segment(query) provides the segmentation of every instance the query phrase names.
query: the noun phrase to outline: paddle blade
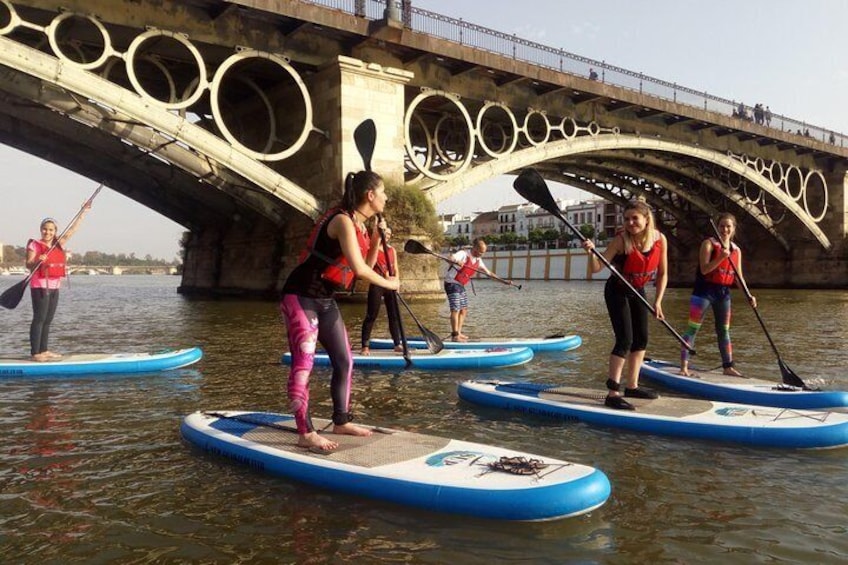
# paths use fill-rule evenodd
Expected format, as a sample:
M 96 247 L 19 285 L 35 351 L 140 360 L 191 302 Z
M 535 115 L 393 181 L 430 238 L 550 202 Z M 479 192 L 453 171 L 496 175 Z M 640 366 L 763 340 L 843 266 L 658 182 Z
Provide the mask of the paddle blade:
M 408 239 L 404 245 L 404 251 L 408 253 L 415 254 L 427 254 L 432 252 L 428 248 L 418 241 L 413 239 Z
M 0 306 L 1 306 L 7 309 L 13 309 L 17 307 L 21 300 L 25 291 L 29 277 L 28 277 L 4 291 L 0 297 Z
M 811 390 L 797 374 L 784 363 L 782 359 L 778 359 L 779 367 L 781 371 L 783 383 L 790 386 L 797 387 L 807 390 Z
M 364 168 L 367 172 L 371 170 L 371 163 L 376 143 L 376 135 L 377 135 L 375 122 L 371 119 L 366 119 L 355 128 L 354 133 L 354 138 L 355 144 L 363 162 Z
M 418 327 L 422 332 L 425 341 L 426 341 L 429 352 L 433 354 L 437 354 L 444 349 L 444 344 L 441 338 L 428 329 L 422 326 Z
M 529 168 L 522 171 L 520 175 L 514 180 L 513 186 L 517 193 L 530 202 L 539 206 L 560 219 L 564 219 L 559 208 L 542 176 L 535 169 Z

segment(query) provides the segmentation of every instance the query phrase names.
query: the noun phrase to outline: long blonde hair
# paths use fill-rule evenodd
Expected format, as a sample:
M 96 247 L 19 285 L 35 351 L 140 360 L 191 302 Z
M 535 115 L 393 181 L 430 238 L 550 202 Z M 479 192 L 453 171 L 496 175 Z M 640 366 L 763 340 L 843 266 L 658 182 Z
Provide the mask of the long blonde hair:
M 647 251 L 659 237 L 653 213 L 650 207 L 644 202 L 640 200 L 633 200 L 626 205 L 623 211 L 623 215 L 629 210 L 634 210 L 646 217 L 646 226 L 644 231 L 637 238 L 633 238 L 626 229 L 622 231 L 622 235 L 625 253 L 628 254 L 635 248 L 641 251 Z

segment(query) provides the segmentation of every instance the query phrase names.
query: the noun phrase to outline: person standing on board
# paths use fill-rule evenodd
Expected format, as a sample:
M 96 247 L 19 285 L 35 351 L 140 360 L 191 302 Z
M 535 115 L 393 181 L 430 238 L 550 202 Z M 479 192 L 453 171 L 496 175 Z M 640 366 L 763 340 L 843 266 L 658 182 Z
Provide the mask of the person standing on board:
M 444 278 L 444 287 L 448 300 L 450 313 L 451 333 L 452 341 L 468 341 L 469 337 L 461 332 L 468 312 L 468 298 L 465 286 L 469 283 L 477 271 L 492 275 L 481 259 L 487 248 L 486 242 L 480 238 L 475 238 L 472 243 L 471 251 L 460 250 L 450 256 L 452 264 L 448 268 Z
M 693 348 L 696 335 L 700 329 L 708 307 L 712 307 L 719 350 L 722 360 L 723 374 L 733 376 L 743 376 L 734 366 L 730 333 L 731 313 L 731 288 L 736 282 L 736 274 L 733 267 L 742 276 L 742 251 L 733 241 L 737 225 L 736 219 L 731 213 L 724 213 L 718 216 L 717 228 L 722 239 L 708 238 L 701 243 L 699 254 L 699 267 L 696 272 L 694 288 L 690 299 L 689 320 L 683 339 Z M 680 373 L 689 377 L 689 350 L 682 347 Z M 756 298 L 751 296 L 751 304 L 756 308 Z
M 396 351 L 402 351 L 400 324 L 395 315 L 400 312 L 396 292 L 386 292 L 386 288 L 371 283 L 368 290 L 366 315 L 363 321 L 361 333 L 361 355 L 370 355 L 370 339 L 374 324 L 380 311 L 381 303 L 385 301 L 390 334 Z M 378 249 L 378 254 L 374 270 L 386 278 L 389 273 L 388 264 L 391 263 L 396 277 L 400 276 L 396 250 L 389 243 L 392 233 L 391 229 L 384 230 L 389 256 L 388 260 L 382 248 Z
M 83 208 L 61 236 L 57 236 L 57 221 L 50 217 L 43 219 L 40 225 L 41 239 L 29 239 L 27 246 L 26 268 L 32 272 L 29 286 L 32 300 L 33 319 L 30 328 L 31 357 L 33 361 L 44 362 L 61 359 L 63 355 L 49 351 L 48 346 L 50 327 L 58 305 L 61 279 L 67 276 L 66 261 L 67 257 L 63 246 L 77 230 L 84 215 L 92 207 L 90 198 L 83 204 Z
M 634 410 L 633 405 L 626 401 L 624 397 L 641 398 L 658 398 L 653 390 L 638 387 L 639 372 L 644 359 L 648 342 L 648 307 L 617 277 L 613 274 L 605 283 L 604 296 L 615 337 L 615 344 L 609 357 L 607 385 L 608 392 L 604 405 L 612 408 Z M 625 228 L 613 238 L 603 255 L 642 297 L 646 297 L 644 287 L 654 277 L 656 281 L 656 291 L 654 299 L 654 307 L 657 319 L 664 319 L 662 301 L 667 285 L 667 239 L 655 227 L 654 215 L 648 205 L 640 201 L 633 201 L 626 206 L 623 212 Z M 589 254 L 590 269 L 595 273 L 602 269 L 603 265 L 592 252 L 594 245 L 589 239 L 582 243 Z M 625 388 L 622 396 L 621 381 L 626 366 Z
M 292 359 L 287 389 L 290 408 L 294 414 L 301 447 L 332 451 L 339 444 L 322 436 L 315 429 L 309 413 L 309 379 L 313 366 L 316 347 L 319 342 L 327 352 L 333 368 L 331 385 L 333 433 L 361 436 L 371 435 L 371 430 L 351 424 L 350 402 L 353 366 L 351 347 L 346 328 L 333 294 L 337 290 L 350 290 L 357 278 L 390 290 L 399 290 L 398 277 L 383 277 L 370 267 L 375 264 L 380 240 L 377 230 L 386 226 L 376 223 L 370 236 L 365 223 L 384 210 L 387 199 L 382 178 L 369 170 L 347 174 L 342 203 L 324 215 L 314 227 L 301 258 L 283 286 L 280 309 L 285 322 Z

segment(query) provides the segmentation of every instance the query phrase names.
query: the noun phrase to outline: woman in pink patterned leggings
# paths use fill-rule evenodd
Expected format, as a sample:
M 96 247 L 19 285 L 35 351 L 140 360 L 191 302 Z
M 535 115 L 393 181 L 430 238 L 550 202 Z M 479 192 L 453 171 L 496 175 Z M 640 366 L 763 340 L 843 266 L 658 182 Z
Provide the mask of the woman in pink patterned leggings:
M 351 424 L 350 401 L 353 364 L 350 343 L 345 325 L 333 296 L 335 291 L 350 289 L 357 278 L 393 291 L 399 288 L 398 277 L 383 277 L 372 269 L 376 261 L 380 240 L 377 230 L 386 226 L 377 221 L 370 236 L 364 223 L 383 212 L 387 199 L 381 176 L 369 171 L 349 174 L 345 181 L 345 192 L 341 205 L 330 210 L 315 226 L 299 263 L 289 276 L 283 288 L 280 308 L 286 325 L 292 360 L 287 389 L 291 410 L 295 416 L 300 446 L 328 450 L 338 448 L 338 443 L 322 436 L 314 429 L 309 413 L 309 377 L 312 370 L 316 346 L 319 342 L 328 353 L 332 366 L 331 393 L 333 404 L 333 434 L 371 435 L 371 430 Z

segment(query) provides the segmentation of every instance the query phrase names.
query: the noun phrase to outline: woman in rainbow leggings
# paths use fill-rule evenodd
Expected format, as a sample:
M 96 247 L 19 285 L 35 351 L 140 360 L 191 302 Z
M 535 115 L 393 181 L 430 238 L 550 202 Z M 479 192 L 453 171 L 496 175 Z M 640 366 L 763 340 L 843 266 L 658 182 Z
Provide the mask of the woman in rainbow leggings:
M 731 288 L 736 282 L 736 272 L 742 278 L 742 254 L 740 248 L 732 242 L 737 226 L 735 217 L 729 213 L 723 213 L 718 218 L 718 229 L 721 239 L 709 238 L 702 242 L 699 253 L 699 268 L 696 272 L 696 281 L 690 301 L 690 309 L 688 325 L 683 337 L 690 346 L 694 347 L 695 337 L 701 326 L 708 307 L 712 307 L 719 349 L 722 360 L 723 374 L 734 376 L 743 376 L 734 366 L 730 334 L 731 312 Z M 689 350 L 682 347 L 680 374 L 689 376 Z M 751 297 L 752 305 L 756 308 L 756 299 Z
M 345 325 L 333 296 L 334 291 L 351 289 L 356 278 L 392 290 L 400 288 L 397 276 L 383 277 L 372 269 L 377 257 L 379 242 L 378 229 L 385 229 L 385 225 L 377 221 L 370 236 L 364 222 L 383 212 L 387 199 L 381 176 L 369 171 L 349 174 L 345 181 L 345 192 L 341 205 L 330 210 L 315 226 L 298 265 L 289 276 L 283 288 L 280 308 L 286 325 L 292 361 L 287 387 L 290 409 L 294 414 L 299 436 L 298 446 L 326 450 L 336 449 L 338 443 L 322 436 L 315 430 L 309 414 L 309 378 L 313 365 L 316 346 L 319 342 L 327 352 L 333 368 L 331 383 L 333 433 L 363 436 L 371 435 L 371 430 L 351 424 L 350 400 L 353 364 L 350 343 Z

